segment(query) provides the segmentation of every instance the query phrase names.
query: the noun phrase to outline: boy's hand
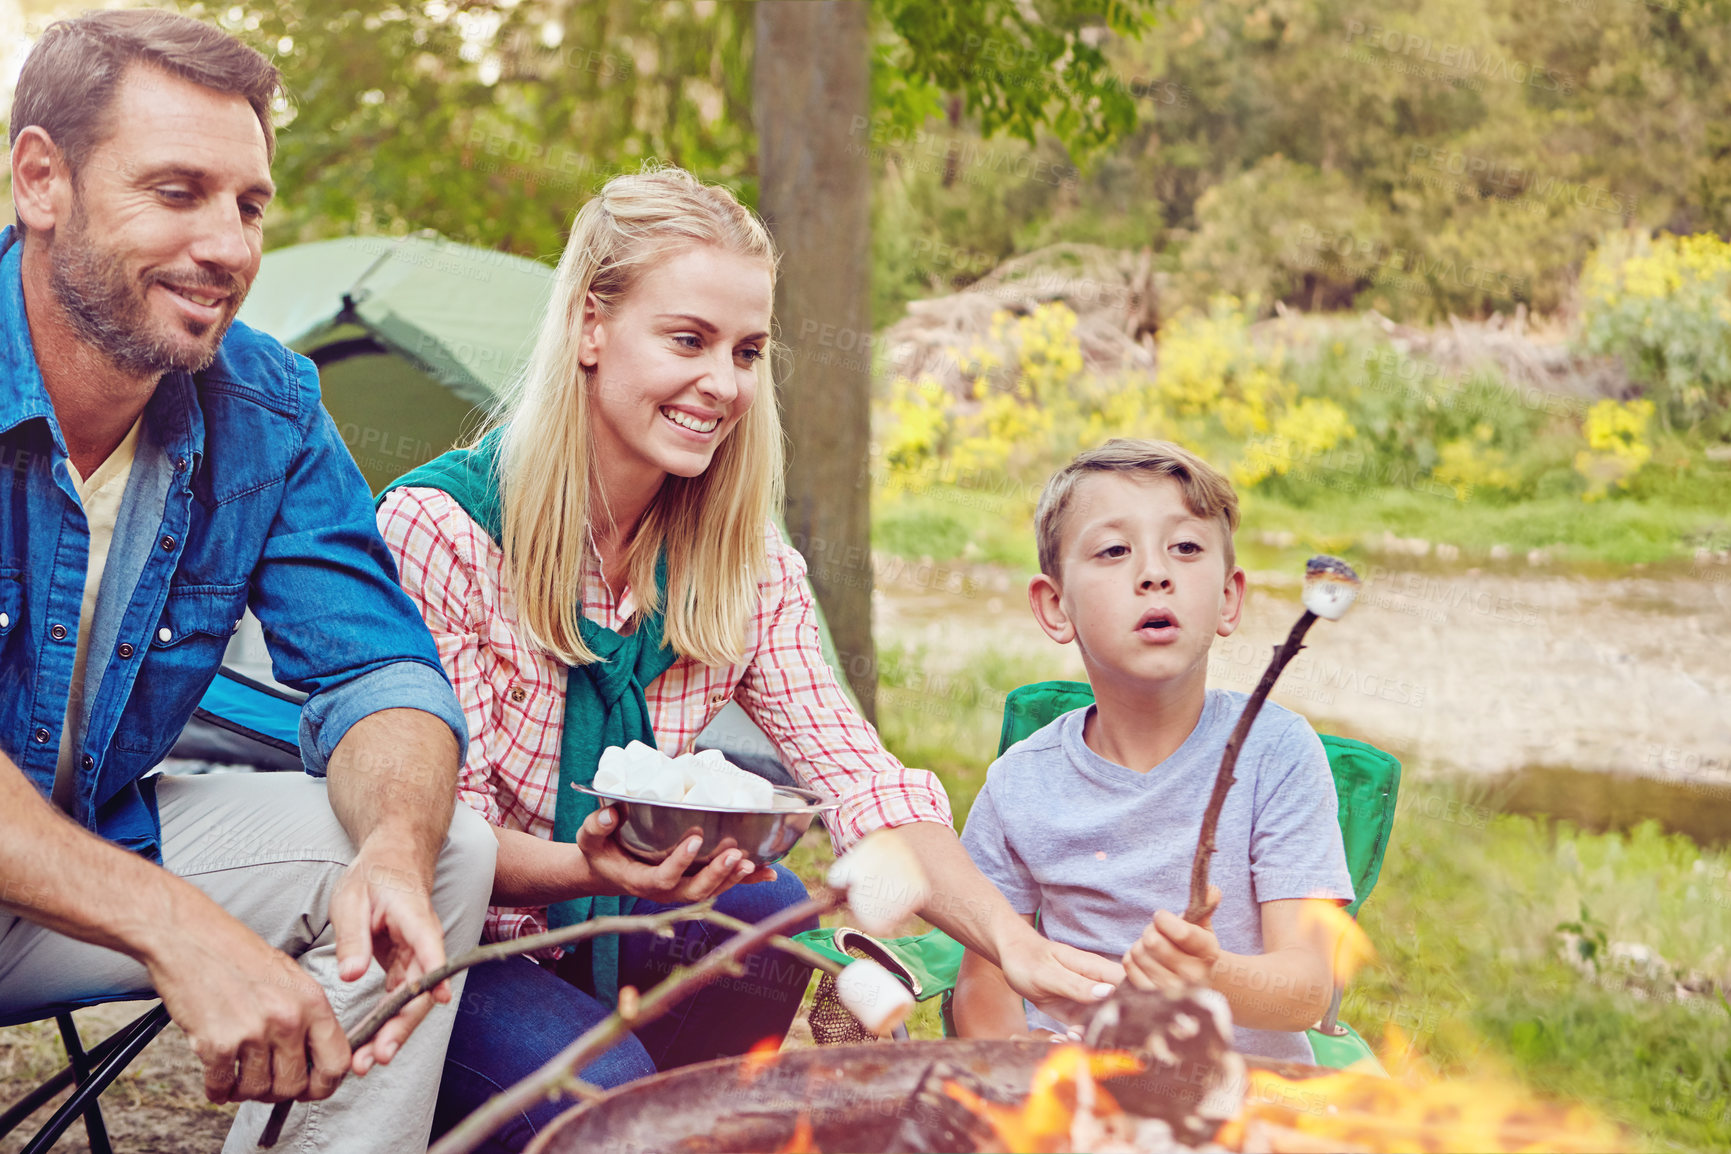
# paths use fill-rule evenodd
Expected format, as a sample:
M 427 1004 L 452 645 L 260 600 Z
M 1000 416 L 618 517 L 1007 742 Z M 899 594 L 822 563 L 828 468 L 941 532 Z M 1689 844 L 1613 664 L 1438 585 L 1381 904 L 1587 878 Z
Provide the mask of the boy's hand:
M 1158 911 L 1140 938 L 1122 957 L 1127 979 L 1135 988 L 1171 991 L 1182 985 L 1209 985 L 1222 951 L 1211 926 L 1211 916 L 1200 925 L 1192 925 L 1173 912 Z M 1220 890 L 1209 886 L 1209 904 L 1216 907 L 1220 899 Z

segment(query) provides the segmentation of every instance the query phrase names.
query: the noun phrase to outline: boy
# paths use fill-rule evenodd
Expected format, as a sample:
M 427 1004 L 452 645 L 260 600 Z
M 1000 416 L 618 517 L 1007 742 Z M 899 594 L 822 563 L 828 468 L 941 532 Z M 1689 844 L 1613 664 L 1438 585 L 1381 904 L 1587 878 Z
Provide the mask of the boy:
M 1098 704 L 1066 714 L 1010 749 L 993 764 L 967 823 L 962 844 L 1015 907 L 1052 939 L 1122 960 L 1128 982 L 1143 988 L 1205 983 L 1224 993 L 1233 1011 L 1238 1050 L 1271 1058 L 1315 1061 L 1304 1031 L 1324 1014 L 1332 993 L 1331 938 L 1316 908 L 1354 897 L 1337 820 L 1333 781 L 1321 742 L 1303 718 L 1269 702 L 1245 741 L 1220 821 L 1210 876 L 1221 896 L 1209 926 L 1182 921 L 1198 832 L 1224 747 L 1248 695 L 1205 687 L 1211 638 L 1231 635 L 1239 623 L 1247 582 L 1233 555 L 1238 501 L 1228 480 L 1191 453 L 1171 443 L 1117 439 L 1079 456 L 1049 481 L 1035 515 L 1041 573 L 1028 587 L 1033 614 L 1053 641 L 1077 644 Z M 963 963 L 953 1009 L 962 1036 L 1004 1036 L 1064 1026 L 1018 999 L 995 966 L 970 952 Z

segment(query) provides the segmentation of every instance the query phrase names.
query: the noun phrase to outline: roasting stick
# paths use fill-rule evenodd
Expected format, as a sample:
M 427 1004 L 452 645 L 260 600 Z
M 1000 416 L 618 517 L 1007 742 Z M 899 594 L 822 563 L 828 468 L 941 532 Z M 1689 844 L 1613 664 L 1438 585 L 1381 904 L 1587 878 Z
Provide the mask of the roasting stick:
M 508 941 L 484 945 L 450 962 L 414 982 L 405 984 L 386 996 L 369 1016 L 347 1036 L 351 1051 L 365 1044 L 404 1006 L 448 978 L 475 965 L 608 934 L 662 932 L 681 922 L 700 921 L 737 931 L 750 925 L 712 909 L 708 901 L 652 915 L 607 917 Z M 800 943 L 779 935 L 770 937 L 767 942 L 838 978 L 844 966 Z M 272 1147 L 278 1140 L 292 1102 L 277 1103 L 258 1143 L 260 1147 Z M 588 1084 L 572 1080 L 580 1093 Z
M 556 946 L 563 946 L 600 935 L 666 931 L 681 922 L 700 921 L 737 931 L 750 925 L 711 909 L 709 901 L 652 915 L 607 917 L 504 942 L 484 945 L 442 966 L 417 981 L 401 986 L 386 996 L 369 1016 L 347 1036 L 351 1050 L 366 1044 L 404 1006 L 448 978 L 475 965 Z M 792 939 L 773 935 L 766 943 L 790 953 L 814 967 L 839 977 L 844 966 Z M 269 1148 L 276 1143 L 293 1102 L 277 1103 L 258 1146 Z M 579 1091 L 588 1084 L 577 1082 Z
M 1198 925 L 1205 923 L 1216 907 L 1208 898 L 1210 859 L 1216 848 L 1217 825 L 1228 793 L 1235 781 L 1234 772 L 1239 753 L 1259 712 L 1283 669 L 1302 648 L 1304 635 L 1319 616 L 1336 621 L 1350 607 L 1360 583 L 1356 573 L 1342 559 L 1318 554 L 1307 561 L 1302 598 L 1305 609 L 1282 645 L 1277 648 L 1260 681 L 1248 701 L 1226 745 L 1202 824 L 1192 869 L 1189 898 L 1183 920 Z
M 871 933 L 887 933 L 928 901 L 930 890 L 911 853 L 891 830 L 871 834 L 832 867 L 822 892 L 740 932 L 689 968 L 677 971 L 643 995 L 621 996 L 619 1008 L 523 1080 L 489 1100 L 434 1145 L 429 1154 L 471 1154 L 502 1124 L 571 1083 L 575 1073 L 624 1037 L 634 1026 L 653 1020 L 690 995 L 723 976 L 740 974 L 740 959 L 764 945 L 795 945 L 782 932 L 809 917 L 819 917 L 848 900 L 857 920 Z M 838 975 L 838 993 L 850 1011 L 875 1033 L 884 1034 L 906 1016 L 914 1001 L 903 986 L 877 963 L 864 959 L 842 966 L 827 962 L 822 968 Z
M 385 996 L 371 1014 L 346 1036 L 351 1051 L 369 1042 L 384 1025 L 413 999 L 426 993 L 445 980 L 475 965 L 551 947 L 567 945 L 599 935 L 614 933 L 662 932 L 681 922 L 711 920 L 708 901 L 651 915 L 605 917 L 525 937 L 481 946 L 441 966 L 416 981 L 404 984 Z M 293 1102 L 277 1102 L 257 1145 L 267 1148 L 275 1145 Z
M 677 1001 L 722 975 L 719 971 L 693 984 L 689 979 L 711 959 L 739 946 L 730 957 L 770 944 L 837 978 L 841 999 L 876 1032 L 888 1033 L 913 1004 L 899 983 L 876 963 L 861 959 L 845 966 L 778 932 L 796 923 L 807 914 L 820 914 L 839 905 L 849 887 L 863 880 L 874 890 L 886 881 L 885 893 L 894 897 L 859 901 L 854 909 L 865 928 L 886 931 L 924 902 L 928 890 L 916 864 L 900 844 L 875 835 L 865 839 L 832 868 L 826 894 L 794 907 L 799 916 L 774 918 L 754 926 L 713 910 L 711 900 L 650 915 L 605 917 L 507 941 L 483 945 L 388 994 L 347 1039 L 352 1050 L 367 1043 L 404 1006 L 448 978 L 475 965 L 609 934 L 665 933 L 678 923 L 700 921 L 735 931 L 737 936 L 683 976 L 686 982 L 669 1002 L 658 995 L 679 982 L 672 976 L 634 1006 L 622 990 L 621 1010 L 576 1041 L 567 1053 L 618 1019 L 631 1023 L 653 1020 Z M 616 1034 L 568 1066 L 557 1084 L 582 1093 L 596 1090 L 577 1079 L 574 1072 L 619 1039 Z M 293 1102 L 277 1102 L 257 1145 L 265 1149 L 276 1145 Z M 564 1057 L 563 1053 L 542 1069 L 547 1070 Z M 482 1137 L 500 1124 L 495 1120 Z

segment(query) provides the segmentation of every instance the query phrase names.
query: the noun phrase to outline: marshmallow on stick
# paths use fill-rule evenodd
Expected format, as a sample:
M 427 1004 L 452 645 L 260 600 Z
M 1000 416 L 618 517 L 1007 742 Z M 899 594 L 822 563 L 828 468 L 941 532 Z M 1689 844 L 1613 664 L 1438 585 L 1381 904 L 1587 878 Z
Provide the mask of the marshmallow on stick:
M 1235 782 L 1234 771 L 1239 752 L 1261 708 L 1284 667 L 1303 647 L 1302 638 L 1318 617 L 1337 621 L 1353 603 L 1360 581 L 1354 570 L 1342 559 L 1318 554 L 1307 561 L 1302 598 L 1305 610 L 1271 660 L 1260 681 L 1248 701 L 1224 749 L 1214 788 L 1204 815 L 1193 864 L 1189 902 L 1184 915 L 1186 921 L 1200 925 L 1213 913 L 1214 905 L 1208 899 L 1208 873 L 1219 817 L 1229 789 Z
M 873 935 L 887 935 L 926 905 L 931 896 L 930 887 L 918 859 L 905 840 L 892 829 L 880 829 L 869 834 L 833 864 L 826 879 L 830 888 L 843 892 L 860 928 Z

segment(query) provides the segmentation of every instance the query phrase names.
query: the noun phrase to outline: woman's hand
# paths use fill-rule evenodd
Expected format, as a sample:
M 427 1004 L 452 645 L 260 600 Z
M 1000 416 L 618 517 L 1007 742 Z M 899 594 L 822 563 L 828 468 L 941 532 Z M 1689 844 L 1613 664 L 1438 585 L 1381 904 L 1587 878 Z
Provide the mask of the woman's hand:
M 683 876 L 701 848 L 701 838 L 695 834 L 686 838 L 676 850 L 659 865 L 649 865 L 630 856 L 614 836 L 618 822 L 613 806 L 604 806 L 589 816 L 578 832 L 576 842 L 596 883 L 593 893 L 622 893 L 670 905 L 688 904 L 714 897 L 737 884 L 772 880 L 776 874 L 770 866 L 757 867 L 736 848 L 726 849 L 698 873 L 689 877 Z

